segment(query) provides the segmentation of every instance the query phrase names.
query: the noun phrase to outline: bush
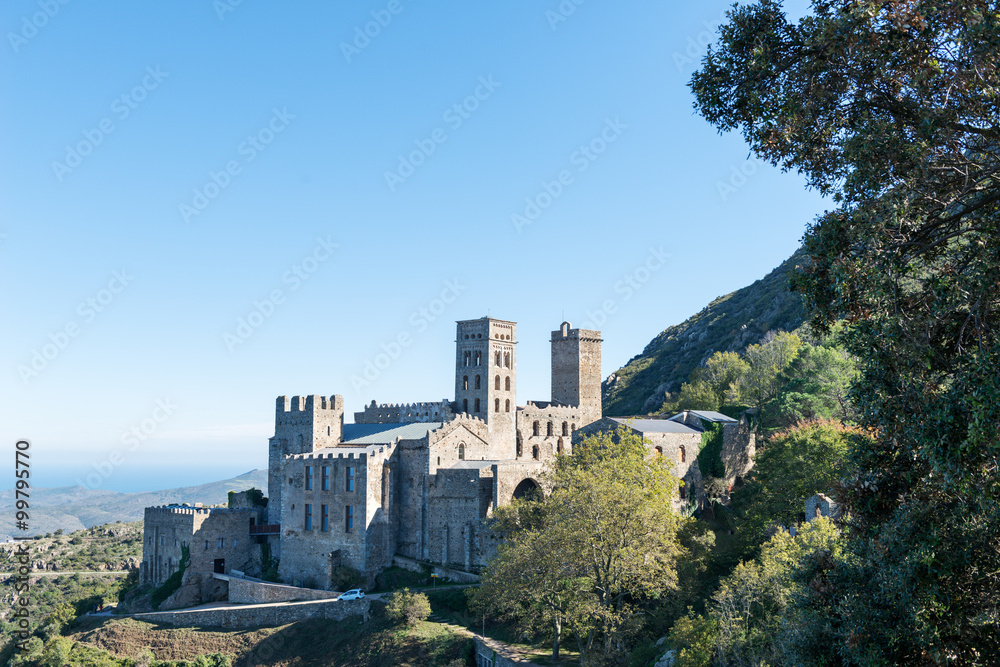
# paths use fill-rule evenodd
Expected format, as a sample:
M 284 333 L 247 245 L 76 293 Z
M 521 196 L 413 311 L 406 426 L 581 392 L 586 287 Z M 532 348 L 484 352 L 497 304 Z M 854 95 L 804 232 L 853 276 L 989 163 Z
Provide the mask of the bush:
M 425 620 L 431 613 L 430 602 L 425 594 L 412 592 L 407 588 L 392 594 L 386 607 L 386 613 L 389 618 L 397 622 L 403 621 L 408 625 L 413 625 L 420 621 Z

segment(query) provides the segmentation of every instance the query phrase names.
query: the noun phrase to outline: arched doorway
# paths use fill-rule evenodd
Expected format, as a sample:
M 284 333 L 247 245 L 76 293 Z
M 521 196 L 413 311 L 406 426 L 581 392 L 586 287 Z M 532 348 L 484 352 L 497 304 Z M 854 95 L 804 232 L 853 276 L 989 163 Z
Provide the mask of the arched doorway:
M 531 499 L 541 495 L 541 490 L 537 482 L 530 478 L 526 478 L 518 484 L 513 493 L 513 498 L 515 499 L 524 498 Z

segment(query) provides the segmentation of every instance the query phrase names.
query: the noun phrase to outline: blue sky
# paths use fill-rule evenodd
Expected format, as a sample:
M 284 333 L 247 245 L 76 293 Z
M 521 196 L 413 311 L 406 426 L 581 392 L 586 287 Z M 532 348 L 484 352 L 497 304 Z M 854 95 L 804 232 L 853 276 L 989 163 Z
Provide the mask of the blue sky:
M 548 334 L 564 319 L 604 331 L 604 376 L 623 365 L 663 328 L 686 319 L 712 299 L 763 277 L 795 250 L 806 225 L 826 204 L 801 178 L 753 161 L 739 135 L 720 135 L 694 112 L 687 82 L 728 3 L 559 2 L 449 3 L 449 7 L 414 0 L 274 3 L 229 0 L 121 4 L 10 0 L 1 9 L 0 81 L 6 94 L 0 100 L 0 269 L 2 442 L 31 439 L 36 486 L 91 480 L 98 488 L 136 489 L 207 480 L 265 465 L 276 395 L 343 393 L 350 413 L 369 401 L 438 400 L 452 396 L 454 321 L 489 315 L 519 322 L 519 402 L 549 396 Z M 410 343 L 366 380 L 363 370 L 402 334 Z

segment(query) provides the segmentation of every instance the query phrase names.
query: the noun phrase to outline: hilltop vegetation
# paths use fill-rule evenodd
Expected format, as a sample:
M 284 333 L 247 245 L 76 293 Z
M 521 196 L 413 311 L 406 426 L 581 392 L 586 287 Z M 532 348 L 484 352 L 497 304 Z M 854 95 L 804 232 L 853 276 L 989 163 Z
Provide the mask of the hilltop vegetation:
M 776 330 L 793 331 L 803 323 L 806 316 L 801 297 L 789 290 L 789 278 L 794 267 L 805 258 L 801 249 L 763 278 L 746 287 L 714 300 L 700 312 L 680 324 L 669 327 L 650 342 L 642 352 L 609 376 L 602 386 L 604 413 L 610 415 L 644 414 L 657 410 L 666 399 L 666 394 L 679 391 L 681 384 L 714 353 L 720 351 L 742 352 L 749 345 L 760 342 L 768 332 Z

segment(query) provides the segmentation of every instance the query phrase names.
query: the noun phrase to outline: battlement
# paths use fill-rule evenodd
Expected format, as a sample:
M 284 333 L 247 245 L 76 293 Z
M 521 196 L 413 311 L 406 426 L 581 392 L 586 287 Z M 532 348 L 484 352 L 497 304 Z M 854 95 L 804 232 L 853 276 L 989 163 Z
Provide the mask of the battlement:
M 288 458 L 295 460 L 318 460 L 345 459 L 362 461 L 366 460 L 375 461 L 387 459 L 391 456 L 395 448 L 395 443 L 388 445 L 374 445 L 367 447 L 335 447 L 322 449 L 307 453 L 293 455 Z
M 290 399 L 285 396 L 279 396 L 276 400 L 276 412 L 279 416 L 283 413 L 311 413 L 317 410 L 343 411 L 344 407 L 343 397 L 339 395 L 333 395 L 329 397 L 317 395 L 309 395 L 305 396 L 294 396 Z
M 557 342 L 565 340 L 578 340 L 586 342 L 594 342 L 598 343 L 603 342 L 600 331 L 583 329 L 573 329 L 569 322 L 563 322 L 559 330 L 551 332 L 551 342 Z
M 239 508 L 217 507 L 209 507 L 178 505 L 164 505 L 162 506 L 153 506 L 145 508 L 145 513 L 152 518 L 156 516 L 177 515 L 195 515 L 217 513 L 258 513 L 261 508 Z
M 451 403 L 448 399 L 443 399 L 439 402 L 420 402 L 401 404 L 377 404 L 374 400 L 360 412 L 354 412 L 355 423 L 411 423 L 449 420 L 453 414 Z

